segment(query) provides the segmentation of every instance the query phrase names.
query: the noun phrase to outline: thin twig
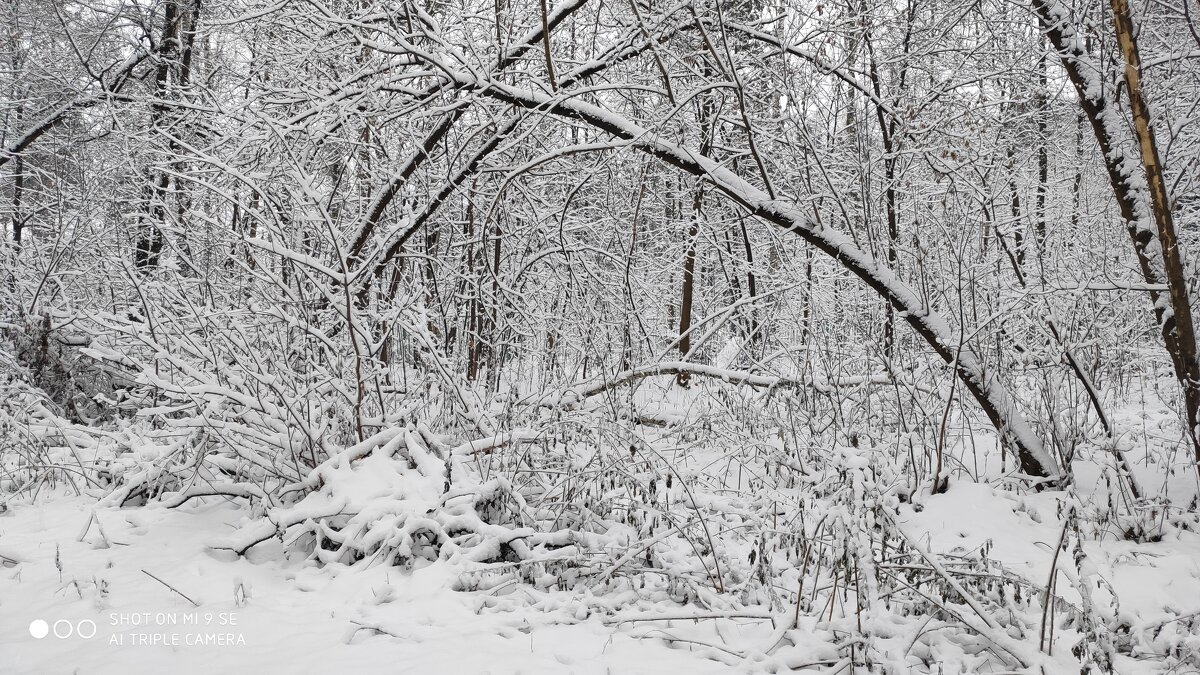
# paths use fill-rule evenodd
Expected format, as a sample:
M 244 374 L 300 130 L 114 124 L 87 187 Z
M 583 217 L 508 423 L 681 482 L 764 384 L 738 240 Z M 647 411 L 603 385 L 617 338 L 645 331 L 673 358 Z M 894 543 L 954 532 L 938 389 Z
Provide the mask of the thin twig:
M 201 605 L 183 593 L 161 579 L 154 575 L 144 569 L 140 570 L 148 576 L 162 584 L 175 593 L 182 597 L 194 606 L 198 607 Z

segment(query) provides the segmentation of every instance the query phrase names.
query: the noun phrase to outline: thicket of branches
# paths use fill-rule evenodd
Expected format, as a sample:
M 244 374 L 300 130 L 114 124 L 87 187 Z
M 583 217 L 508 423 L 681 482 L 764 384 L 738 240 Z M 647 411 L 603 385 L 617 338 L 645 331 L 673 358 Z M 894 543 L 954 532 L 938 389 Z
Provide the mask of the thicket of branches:
M 244 498 L 260 516 L 222 546 L 243 553 L 275 536 L 328 564 L 461 560 L 466 589 L 506 583 L 517 577 L 541 591 L 578 585 L 743 610 L 793 608 L 795 624 L 858 614 L 829 629 L 834 661 L 875 659 L 873 639 L 838 642 L 862 612 L 904 595 L 904 615 L 928 613 L 985 638 L 987 658 L 1031 667 L 1057 607 L 1066 615 L 1078 658 L 1102 669 L 1128 647 L 1107 634 L 1122 627 L 1118 610 L 1093 603 L 1080 541 L 1103 530 L 1138 539 L 1190 523 L 1155 518 L 1164 499 L 1137 485 L 1127 455 L 1135 440 L 1110 414 L 1130 393 L 1150 390 L 1177 414 L 1180 430 L 1152 460 L 1194 473 L 1200 379 L 1186 251 L 1199 222 L 1197 23 L 1190 2 L 199 2 L 90 3 L 6 0 L 0 10 L 0 217 L 7 438 L 0 495 L 25 494 L 50 481 L 96 491 L 118 505 L 157 500 L 176 507 L 198 497 Z M 958 477 L 1071 490 L 1072 462 L 1095 461 L 1109 477 L 1112 498 L 1064 517 L 1062 548 L 1075 551 L 1081 600 L 1036 590 L 985 558 L 939 563 L 892 520 L 900 502 L 918 502 Z M 1161 627 L 1141 637 L 1158 650 L 1179 649 Z

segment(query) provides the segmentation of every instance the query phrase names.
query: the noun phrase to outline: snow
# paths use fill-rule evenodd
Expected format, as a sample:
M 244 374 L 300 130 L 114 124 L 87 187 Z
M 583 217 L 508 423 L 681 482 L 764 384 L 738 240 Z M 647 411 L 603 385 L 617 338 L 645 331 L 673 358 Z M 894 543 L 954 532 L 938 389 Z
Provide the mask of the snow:
M 1068 109 L 1062 81 L 1022 82 L 1037 56 L 993 29 L 1006 17 L 822 7 L 742 25 L 699 3 L 617 5 L 577 0 L 505 7 L 443 4 L 353 8 L 314 0 L 222 19 L 219 6 L 189 18 L 184 42 L 81 17 L 23 25 L 11 38 L 34 51 L 9 74 L 17 92 L 0 164 L 23 157 L 10 208 L 31 239 L 0 247 L 9 272 L 0 294 L 0 673 L 280 672 L 1001 674 L 1174 673 L 1200 668 L 1200 482 L 1180 414 L 1179 387 L 1143 314 L 1148 293 L 1161 320 L 1182 316 L 1188 300 L 1164 296 L 1159 243 L 1142 168 L 1097 26 L 1061 0 L 1033 2 L 1093 126 L 1100 155 Z M 186 79 L 166 51 L 133 73 L 142 51 L 102 78 L 68 52 L 85 23 L 95 60 L 148 44 L 189 45 L 199 16 L 206 46 Z M 1187 150 L 1186 98 L 1167 92 L 1159 125 Z M 156 227 L 164 257 L 150 266 L 130 245 Z M 695 263 L 693 307 L 679 297 L 679 258 Z M 829 37 L 856 26 L 873 34 L 858 50 Z M 1023 238 L 1034 214 L 1040 226 L 1014 257 L 1002 237 Z M 37 3 L 3 10 L 12 18 L 46 9 Z M 1121 225 L 1135 235 L 1136 272 Z M 135 94 L 110 98 L 128 77 Z M 682 238 L 702 217 L 705 236 Z
M 628 140 L 636 148 L 692 174 L 710 180 L 716 188 L 763 220 L 798 235 L 839 262 L 885 298 L 946 362 L 952 365 L 967 388 L 980 403 L 991 410 L 996 424 L 1003 426 L 1006 436 L 1014 441 L 1027 472 L 1053 478 L 1058 476 L 1059 468 L 1021 413 L 1006 388 L 946 318 L 925 302 L 919 293 L 898 277 L 894 271 L 878 263 L 870 253 L 857 247 L 851 237 L 812 221 L 793 203 L 771 197 L 723 165 L 706 157 L 689 147 L 672 143 L 654 130 L 645 128 L 607 109 L 578 100 L 562 100 L 531 89 L 512 86 L 469 72 L 461 71 L 431 56 L 421 56 L 436 64 L 460 86 L 473 88 L 483 95 L 529 109 L 545 109 L 563 116 L 586 120 L 593 126 L 620 139 Z
M 643 431 L 626 471 L 659 467 L 643 496 L 610 489 L 592 508 L 609 508 L 607 531 L 550 532 L 491 523 L 481 505 L 507 493 L 530 510 L 503 475 L 480 481 L 471 468 L 504 446 L 525 453 L 543 442 L 530 429 L 451 445 L 421 427 L 393 427 L 332 455 L 305 480 L 308 492 L 267 498 L 244 484 L 191 486 L 140 507 L 119 506 L 124 500 L 73 495 L 65 485 L 10 497 L 0 513 L 0 673 L 20 675 L 65 672 L 322 672 L 629 673 L 829 672 L 868 658 L 890 672 L 1012 672 L 1017 663 L 1049 673 L 1078 672 L 1077 646 L 1112 654 L 1120 673 L 1150 673 L 1166 663 L 1184 664 L 1200 645 L 1195 629 L 1200 612 L 1200 526 L 1178 507 L 1196 495 L 1194 474 L 1168 476 L 1170 501 L 1161 502 L 1181 519 L 1135 542 L 1119 534 L 1129 517 L 1109 513 L 1104 466 L 1112 459 L 1102 447 L 1087 448 L 1072 468 L 1077 483 L 1069 490 L 1013 490 L 994 462 L 984 461 L 978 483 L 957 474 L 944 493 L 901 492 L 884 447 L 865 445 L 820 451 L 828 466 L 792 469 L 802 480 L 767 488 L 754 470 L 729 472 L 727 461 L 741 449 L 706 443 L 684 452 L 666 440 L 688 435 L 687 429 Z M 858 599 L 835 592 L 840 574 L 804 576 L 813 559 L 738 535 L 752 530 L 773 538 L 798 533 L 836 547 L 820 566 L 854 559 L 863 584 Z M 635 405 L 671 411 L 694 424 L 716 414 L 708 394 L 736 386 L 714 379 L 685 390 L 654 379 L 638 390 Z M 1171 430 L 1174 417 L 1150 390 L 1114 409 L 1113 420 L 1127 430 L 1141 420 L 1148 440 Z M 688 517 L 687 527 L 708 532 L 714 551 L 701 554 L 674 528 L 618 517 L 627 509 L 668 518 Z M 811 597 L 781 601 L 753 584 L 758 573 L 750 550 L 761 551 L 778 591 L 824 580 Z M 1162 479 L 1161 442 L 1126 448 L 1140 481 Z M 1052 574 L 1057 578 L 1053 647 L 1038 649 L 1041 594 Z M 489 542 L 506 541 L 521 548 L 529 574 L 506 575 Z M 415 528 L 482 534 L 443 542 L 434 554 L 416 552 Z M 571 470 L 583 478 L 599 457 L 629 457 L 628 451 L 581 446 Z M 94 638 L 32 637 L 29 626 L 39 619 L 52 627 L 96 628 Z M 526 488 L 527 494 L 556 499 L 571 481 Z M 318 530 L 338 546 L 311 549 L 300 542 Z M 683 581 L 705 578 L 743 586 L 739 591 Z M 594 561 L 595 567 L 552 568 L 570 558 Z M 903 535 L 881 549 L 876 536 L 891 531 Z M 153 447 L 138 455 L 158 462 L 165 448 Z M 349 542 L 377 554 L 348 556 Z M 1068 544 L 1056 558 L 1055 549 L 1066 531 Z M 650 550 L 663 567 L 646 567 Z M 896 573 L 913 575 L 897 587 Z
M 0 554 L 20 556 L 21 564 L 0 566 L 0 672 L 11 675 L 82 672 L 90 673 L 333 672 L 376 672 L 389 663 L 389 672 L 536 673 L 722 673 L 727 667 L 657 641 L 635 639 L 624 626 L 610 626 L 598 619 L 568 625 L 556 624 L 540 611 L 479 612 L 482 596 L 451 591 L 452 572 L 438 564 L 408 574 L 385 566 L 351 569 L 269 557 L 228 559 L 205 547 L 205 540 L 227 533 L 243 516 L 242 510 L 224 501 L 181 509 L 154 507 L 132 510 L 97 508 L 90 499 L 56 495 L 14 507 L 0 519 Z M 28 626 L 36 620 L 96 623 L 96 637 L 34 640 Z M 147 571 L 199 603 L 198 608 L 147 575 Z M 186 644 L 228 634 L 230 644 Z M 103 536 L 95 525 L 79 536 L 93 517 L 103 526 Z M 197 625 L 183 622 L 198 615 Z

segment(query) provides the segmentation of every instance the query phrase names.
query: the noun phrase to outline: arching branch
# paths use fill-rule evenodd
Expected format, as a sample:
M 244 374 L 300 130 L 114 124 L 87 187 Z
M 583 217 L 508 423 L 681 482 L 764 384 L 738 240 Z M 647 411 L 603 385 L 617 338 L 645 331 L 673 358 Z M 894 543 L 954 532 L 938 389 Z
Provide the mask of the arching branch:
M 1060 469 L 1021 414 L 1013 399 L 998 377 L 968 345 L 960 344 L 959 335 L 942 316 L 927 305 L 915 291 L 841 233 L 811 221 L 795 206 L 781 200 L 775 200 L 728 169 L 694 149 L 673 144 L 626 118 L 594 105 L 474 77 L 468 73 L 446 69 L 462 86 L 475 89 L 480 94 L 508 104 L 583 122 L 598 130 L 628 142 L 633 147 L 689 174 L 709 181 L 716 189 L 755 217 L 796 235 L 835 260 L 887 300 L 936 353 L 952 367 L 964 386 L 975 398 L 1003 439 L 1012 446 L 1025 473 L 1042 477 L 1057 477 Z

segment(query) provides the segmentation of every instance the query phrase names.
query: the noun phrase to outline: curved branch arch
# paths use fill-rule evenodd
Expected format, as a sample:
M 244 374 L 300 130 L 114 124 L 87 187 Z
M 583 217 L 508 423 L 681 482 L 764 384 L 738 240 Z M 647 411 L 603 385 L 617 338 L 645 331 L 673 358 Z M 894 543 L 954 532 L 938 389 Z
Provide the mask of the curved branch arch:
M 932 309 L 890 269 L 842 233 L 809 220 L 795 205 L 773 197 L 726 167 L 690 147 L 675 144 L 631 120 L 599 106 L 576 99 L 579 92 L 538 82 L 541 90 L 505 84 L 479 69 L 467 67 L 455 54 L 444 57 L 417 46 L 404 37 L 393 35 L 394 45 L 386 45 L 378 39 L 357 38 L 366 47 L 425 61 L 446 87 L 544 115 L 573 120 L 623 141 L 626 145 L 697 178 L 708 181 L 719 192 L 758 219 L 796 235 L 829 256 L 887 301 L 896 311 L 955 372 L 958 379 L 980 405 L 1002 440 L 1014 450 L 1022 471 L 1030 476 L 1057 479 L 1061 470 L 1021 412 L 1012 396 L 995 373 L 941 314 Z M 477 161 L 490 153 L 505 134 L 497 133 L 443 188 L 417 219 L 395 238 L 374 269 L 389 261 L 403 243 L 441 203 L 443 195 L 478 167 Z M 327 17 L 351 30 L 359 28 L 325 9 Z
M 569 99 L 570 92 L 555 96 L 482 78 L 442 65 L 443 70 L 462 88 L 510 105 L 579 121 L 621 140 L 628 145 L 686 173 L 710 182 L 714 188 L 758 219 L 795 234 L 842 265 L 892 305 L 898 313 L 954 371 L 967 390 L 972 394 L 1004 441 L 1013 448 L 1023 471 L 1032 476 L 1057 478 L 1061 471 L 1017 407 L 1013 398 L 998 377 L 968 345 L 959 345 L 959 334 L 944 317 L 926 305 L 915 291 L 843 234 L 809 220 L 796 206 L 772 197 L 728 169 L 691 148 L 667 142 L 651 130 L 593 104 Z

